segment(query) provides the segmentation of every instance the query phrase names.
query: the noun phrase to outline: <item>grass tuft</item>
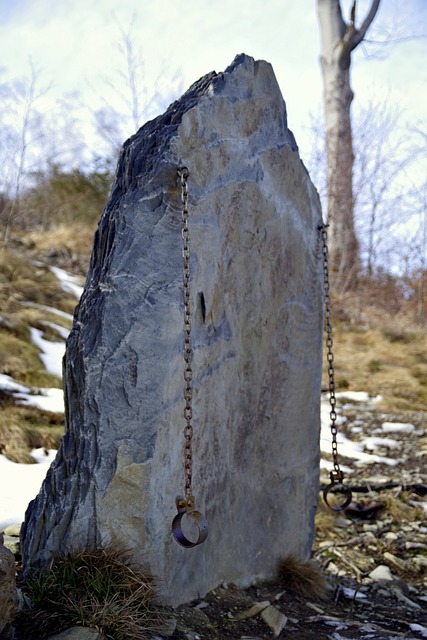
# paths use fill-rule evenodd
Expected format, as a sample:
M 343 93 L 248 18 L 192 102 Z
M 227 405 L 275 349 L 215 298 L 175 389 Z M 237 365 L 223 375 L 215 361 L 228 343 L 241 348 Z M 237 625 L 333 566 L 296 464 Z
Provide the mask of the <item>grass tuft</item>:
M 397 496 L 386 492 L 380 494 L 380 499 L 385 505 L 386 511 L 396 522 L 400 523 L 411 522 L 424 519 L 424 514 L 421 503 L 420 505 L 409 504 L 409 501 L 412 497 L 410 492 L 401 491 Z
M 46 638 L 50 635 L 61 632 L 72 626 L 86 626 L 100 631 L 106 640 L 146 640 L 161 631 L 164 621 L 161 608 L 155 604 L 156 592 L 153 576 L 132 564 L 130 552 L 109 546 L 91 551 L 84 550 L 75 550 L 54 557 L 49 566 L 31 576 L 22 586 L 32 605 L 20 614 L 18 630 L 29 640 Z
M 314 561 L 303 562 L 290 554 L 282 560 L 279 570 L 279 580 L 284 587 L 304 597 L 308 597 L 318 599 L 326 599 L 328 591 L 327 581 L 319 566 Z

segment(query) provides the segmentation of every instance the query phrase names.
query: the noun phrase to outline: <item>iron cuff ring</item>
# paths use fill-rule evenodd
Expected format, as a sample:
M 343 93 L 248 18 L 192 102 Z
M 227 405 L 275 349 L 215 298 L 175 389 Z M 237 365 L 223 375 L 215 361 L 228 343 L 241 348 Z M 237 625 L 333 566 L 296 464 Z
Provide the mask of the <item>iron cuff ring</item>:
M 341 511 L 345 509 L 350 503 L 352 499 L 352 492 L 350 488 L 340 483 L 335 482 L 331 482 L 328 486 L 326 486 L 323 492 L 323 498 L 325 502 L 330 509 L 334 511 Z M 337 505 L 333 505 L 329 503 L 328 499 L 328 495 L 333 488 L 333 487 L 341 486 L 341 493 L 343 494 L 344 500 L 341 504 Z

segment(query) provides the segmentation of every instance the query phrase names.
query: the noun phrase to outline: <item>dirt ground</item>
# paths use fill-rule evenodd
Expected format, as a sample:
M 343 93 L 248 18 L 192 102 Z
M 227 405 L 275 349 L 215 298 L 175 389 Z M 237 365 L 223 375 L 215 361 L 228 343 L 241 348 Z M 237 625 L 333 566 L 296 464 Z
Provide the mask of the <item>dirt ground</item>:
M 220 586 L 201 600 L 178 608 L 172 615 L 174 619 L 168 636 L 175 640 L 265 640 L 272 638 L 299 640 L 383 639 L 402 638 L 417 640 L 427 637 L 427 524 L 424 504 L 427 499 L 427 414 L 387 415 L 372 411 L 362 413 L 359 407 L 345 409 L 346 423 L 339 428 L 354 441 L 356 432 L 359 440 L 379 429 L 384 421 L 412 423 L 416 429 L 411 433 L 394 434 L 400 441 L 398 452 L 381 451 L 381 445 L 375 452 L 385 457 L 396 456 L 399 461 L 395 466 L 380 464 L 356 466 L 354 460 L 342 459 L 342 464 L 353 467 L 349 482 L 353 487 L 365 490 L 353 492 L 353 500 L 345 512 L 333 514 L 320 502 L 316 524 L 316 536 L 313 552 L 313 559 L 327 578 L 328 590 L 326 599 L 317 599 L 311 595 L 309 586 L 304 594 L 297 593 L 294 586 L 283 581 L 242 590 L 230 585 Z M 266 622 L 268 605 L 273 624 Z M 260 611 L 252 606 L 259 603 Z M 327 474 L 322 481 L 327 484 Z
M 389 463 L 379 462 L 367 465 L 348 458 L 340 458 L 342 466 L 350 468 L 346 480 L 353 490 L 353 501 L 343 513 L 328 510 L 320 497 L 316 523 L 316 532 L 311 563 L 317 567 L 313 575 L 285 577 L 273 583 L 262 584 L 243 590 L 231 585 L 222 585 L 201 599 L 167 612 L 168 625 L 154 640 L 266 640 L 272 638 L 299 640 L 392 639 L 421 640 L 427 636 L 427 414 L 421 413 L 394 415 L 347 405 L 339 411 L 344 420 L 339 431 L 363 448 L 369 437 L 376 434 L 375 454 Z M 397 443 L 394 450 L 390 450 L 391 436 L 378 440 L 384 422 L 413 424 L 412 428 L 391 434 Z M 329 481 L 327 472 L 321 474 L 321 485 L 325 486 Z M 324 598 L 317 597 L 325 585 Z M 24 638 L 17 628 L 17 637 Z
M 323 602 L 308 599 L 283 589 L 281 585 L 269 584 L 243 591 L 233 587 L 216 589 L 200 602 L 180 608 L 177 613 L 178 628 L 172 636 L 173 640 L 220 640 L 224 639 L 259 640 L 276 637 L 297 640 L 337 640 L 344 638 L 382 640 L 388 638 L 421 638 L 427 636 L 411 631 L 410 625 L 418 624 L 424 630 L 427 623 L 427 610 L 415 610 L 401 602 L 396 594 L 389 593 L 382 589 L 370 590 L 366 599 L 345 598 L 338 583 L 327 601 Z M 236 619 L 239 613 L 248 611 L 255 602 L 269 602 L 287 617 L 286 624 L 277 637 L 259 614 L 242 620 Z M 353 589 L 358 588 L 354 580 L 339 580 L 341 586 L 347 586 Z

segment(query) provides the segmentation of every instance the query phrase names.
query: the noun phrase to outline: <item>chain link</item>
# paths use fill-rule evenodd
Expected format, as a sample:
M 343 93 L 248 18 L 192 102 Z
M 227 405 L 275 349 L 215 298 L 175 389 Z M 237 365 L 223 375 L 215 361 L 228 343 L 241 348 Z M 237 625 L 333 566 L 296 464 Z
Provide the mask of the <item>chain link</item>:
M 190 235 L 188 225 L 188 186 L 187 181 L 189 173 L 188 168 L 184 167 L 177 171 L 181 182 L 182 222 L 182 233 L 183 247 L 182 251 L 183 265 L 183 291 L 184 313 L 184 348 L 183 352 L 185 364 L 184 373 L 185 384 L 184 393 L 185 406 L 183 412 L 186 423 L 184 430 L 185 443 L 184 452 L 185 495 L 187 499 L 192 496 L 192 443 L 193 431 L 192 420 L 193 416 L 192 403 L 193 389 L 192 385 L 193 377 L 192 367 L 193 351 L 191 333 L 191 308 L 190 285 Z
M 327 354 L 326 354 L 328 366 L 327 370 L 329 382 L 329 400 L 331 409 L 330 414 L 330 427 L 332 438 L 332 454 L 333 458 L 334 474 L 337 481 L 341 482 L 344 477 L 339 465 L 338 456 L 337 434 L 338 432 L 336 425 L 337 416 L 336 409 L 335 378 L 335 372 L 333 346 L 332 323 L 331 324 L 332 312 L 329 273 L 329 254 L 327 242 L 327 225 L 322 225 L 320 228 L 322 240 L 323 268 L 324 280 L 325 327 Z

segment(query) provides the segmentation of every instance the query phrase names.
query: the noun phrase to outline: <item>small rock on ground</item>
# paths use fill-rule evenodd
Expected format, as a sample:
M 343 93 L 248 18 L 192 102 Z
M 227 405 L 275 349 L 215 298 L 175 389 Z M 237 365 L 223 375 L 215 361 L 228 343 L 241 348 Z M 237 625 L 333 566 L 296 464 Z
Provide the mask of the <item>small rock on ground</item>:
M 261 613 L 261 617 L 268 626 L 269 626 L 273 633 L 274 638 L 278 638 L 281 632 L 287 623 L 288 619 L 286 616 L 277 609 L 271 605 L 264 609 Z

